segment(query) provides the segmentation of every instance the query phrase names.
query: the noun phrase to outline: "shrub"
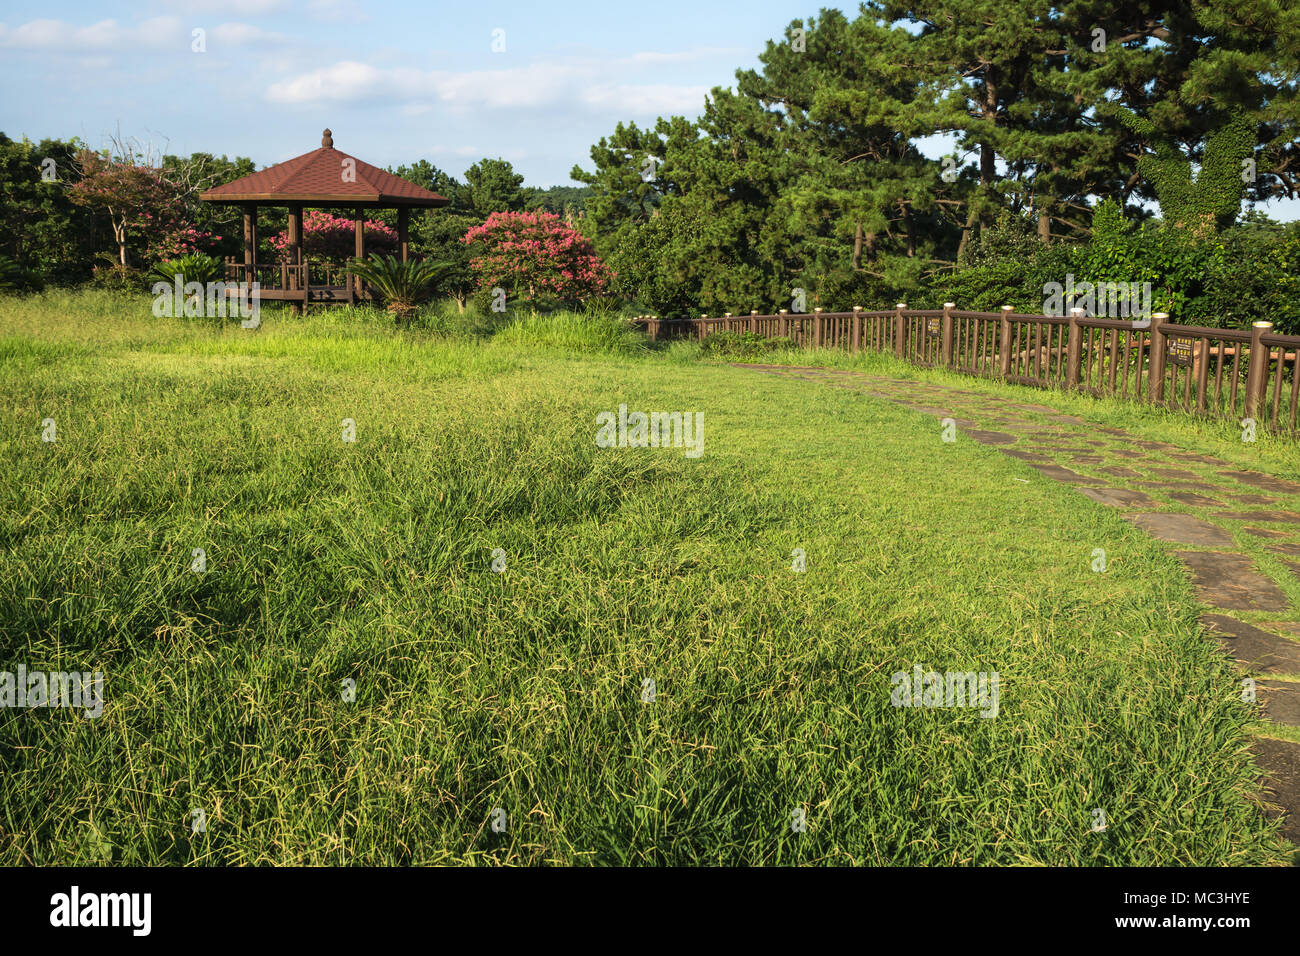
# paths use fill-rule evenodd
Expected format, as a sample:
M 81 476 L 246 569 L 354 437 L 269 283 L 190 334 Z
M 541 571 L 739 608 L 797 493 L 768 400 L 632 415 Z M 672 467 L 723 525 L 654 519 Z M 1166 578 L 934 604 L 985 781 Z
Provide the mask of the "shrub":
M 1250 220 L 1221 234 L 1207 260 L 1202 294 L 1188 302 L 1186 312 L 1178 321 L 1205 326 L 1247 328 L 1252 321 L 1270 321 L 1281 334 L 1300 334 L 1300 223 L 1282 224 Z
M 25 268 L 7 256 L 0 256 L 0 292 L 12 293 L 19 292 L 33 292 L 40 291 L 43 287 L 43 283 L 39 276 L 32 270 Z
M 206 283 L 219 281 L 225 277 L 225 266 L 218 258 L 202 253 L 192 253 L 158 263 L 148 272 L 147 281 L 151 285 L 160 281 L 172 285 L 179 275 L 182 285 L 192 282 Z
M 112 260 L 111 256 L 101 256 L 102 262 L 94 267 L 90 283 L 92 287 L 116 294 L 134 294 L 146 291 L 148 287 L 144 273 L 129 266 L 124 266 Z
M 783 337 L 765 338 L 756 333 L 745 331 L 740 333 L 724 330 L 709 334 L 700 345 L 701 354 L 707 357 L 731 359 L 757 357 L 767 353 L 794 350 L 797 346 L 792 339 Z
M 461 240 L 476 251 L 470 262 L 482 289 L 501 287 L 536 308 L 551 308 L 561 305 L 577 305 L 606 291 L 612 275 L 597 255 L 590 240 L 554 214 L 542 212 L 520 213 L 498 212 L 490 215 L 485 223 L 468 231 Z
M 349 265 L 353 273 L 371 286 L 374 291 L 384 300 L 387 309 L 399 323 L 413 315 L 418 304 L 428 298 L 440 278 L 449 268 L 444 264 L 430 261 L 412 261 L 402 262 L 393 256 L 375 255 L 366 260 L 352 260 Z

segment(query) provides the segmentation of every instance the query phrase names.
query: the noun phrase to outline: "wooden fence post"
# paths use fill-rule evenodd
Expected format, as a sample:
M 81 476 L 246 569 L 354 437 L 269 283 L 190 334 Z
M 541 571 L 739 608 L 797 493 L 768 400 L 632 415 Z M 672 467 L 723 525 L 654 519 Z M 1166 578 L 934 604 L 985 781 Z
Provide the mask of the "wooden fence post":
M 1155 403 L 1163 401 L 1165 388 L 1166 346 L 1164 333 L 1160 329 L 1160 325 L 1169 317 L 1167 313 L 1153 313 L 1150 322 L 1148 380 L 1148 402 Z
M 1245 418 L 1254 418 L 1261 414 L 1267 399 L 1268 368 L 1271 350 L 1262 343 L 1262 336 L 1270 332 L 1273 327 L 1271 322 L 1262 321 L 1252 323 L 1245 403 Z
M 705 337 L 705 320 L 708 318 L 707 314 L 702 314 L 700 319 L 698 322 L 698 333 L 699 341 L 703 341 Z
M 943 313 L 941 331 L 941 340 L 942 360 L 944 367 L 949 368 L 953 366 L 954 341 L 953 330 L 953 318 L 950 311 L 956 306 L 954 302 L 945 302 L 943 306 Z
M 906 303 L 896 303 L 895 328 L 895 351 L 898 358 L 904 358 L 905 354 L 905 337 L 906 329 L 904 313 L 907 307 Z
M 1003 379 L 1010 377 L 1011 365 L 1011 353 L 1012 325 L 1008 317 L 1013 308 L 1009 305 L 1002 305 L 1001 311 L 1000 342 L 999 346 L 1000 374 Z
M 852 331 L 852 349 L 854 353 L 861 352 L 861 316 L 862 306 L 855 305 L 853 308 Z
M 790 332 L 788 314 L 788 310 L 784 309 L 780 309 L 778 314 L 780 323 L 781 335 L 784 338 L 789 337 Z
M 1077 308 L 1072 308 L 1069 313 L 1066 383 L 1067 389 L 1074 389 L 1079 385 L 1081 378 L 1081 369 L 1082 329 L 1078 322 L 1084 310 Z
M 824 333 L 821 307 L 815 307 L 813 314 L 814 338 L 814 347 L 818 348 L 822 347 L 824 340 Z

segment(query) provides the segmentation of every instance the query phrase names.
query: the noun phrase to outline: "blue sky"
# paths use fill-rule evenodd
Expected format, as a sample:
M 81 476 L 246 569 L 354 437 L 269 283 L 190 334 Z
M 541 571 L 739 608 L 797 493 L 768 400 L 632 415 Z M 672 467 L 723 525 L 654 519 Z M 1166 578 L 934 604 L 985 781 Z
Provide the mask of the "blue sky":
M 381 167 L 426 158 L 456 176 L 484 155 L 509 159 L 530 185 L 572 184 L 567 175 L 575 162 L 589 168 L 589 147 L 622 120 L 648 124 L 660 115 L 697 116 L 709 88 L 732 85 L 736 68 L 757 66 L 757 54 L 793 20 L 832 5 L 855 15 L 857 5 L 779 0 L 660 0 L 632 3 L 584 0 L 562 3 L 490 2 L 425 3 L 360 0 L 140 0 L 134 3 L 80 2 L 17 6 L 9 0 L 0 16 L 0 83 L 8 94 L 0 107 L 0 129 L 12 137 L 79 137 L 99 147 L 115 129 L 181 155 L 197 151 L 251 156 L 261 167 L 314 149 L 328 125 L 338 148 Z M 1268 207 L 1276 218 L 1300 219 L 1300 200 Z M 194 30 L 204 30 L 205 52 L 194 52 Z M 942 140 L 925 143 L 926 154 L 940 156 Z
M 648 123 L 661 114 L 698 115 L 710 87 L 732 84 L 737 67 L 757 65 L 756 54 L 798 14 L 817 11 L 782 0 L 623 3 L 373 2 L 358 0 L 145 0 L 135 3 L 100 2 L 10 6 L 0 17 L 0 81 L 9 93 L 0 109 L 0 129 L 12 136 L 80 136 L 96 146 L 119 125 L 124 134 L 153 138 L 175 154 L 199 150 L 250 156 L 261 165 L 281 161 L 318 146 L 322 127 L 332 128 L 336 147 L 380 166 L 426 158 L 457 176 L 482 156 L 505 157 L 534 185 L 567 184 L 574 163 L 588 164 L 588 148 L 622 119 Z M 192 30 L 205 29 L 206 53 L 192 52 Z M 504 52 L 493 52 L 494 30 L 504 30 Z

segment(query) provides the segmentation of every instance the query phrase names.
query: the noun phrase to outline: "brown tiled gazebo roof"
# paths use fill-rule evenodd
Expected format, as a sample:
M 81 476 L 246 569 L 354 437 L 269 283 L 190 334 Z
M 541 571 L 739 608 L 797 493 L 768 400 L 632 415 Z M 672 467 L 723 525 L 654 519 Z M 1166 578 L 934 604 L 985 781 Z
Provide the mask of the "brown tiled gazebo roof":
M 358 207 L 439 207 L 448 205 L 449 199 L 333 148 L 332 134 L 327 128 L 324 132 L 320 148 L 204 192 L 199 198 L 207 202 L 233 204 L 262 203 L 279 205 L 299 204 Z

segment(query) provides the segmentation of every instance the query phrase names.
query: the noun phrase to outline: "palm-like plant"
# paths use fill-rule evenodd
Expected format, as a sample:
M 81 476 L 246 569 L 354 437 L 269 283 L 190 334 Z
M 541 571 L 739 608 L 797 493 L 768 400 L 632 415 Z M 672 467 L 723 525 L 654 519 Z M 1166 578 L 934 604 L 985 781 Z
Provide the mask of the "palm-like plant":
M 192 253 L 172 260 L 166 260 L 155 265 L 150 271 L 148 277 L 151 283 L 159 282 L 172 283 L 178 275 L 183 285 L 192 282 L 206 283 L 218 281 L 224 276 L 225 268 L 220 259 L 203 253 Z
M 369 285 L 385 302 L 385 307 L 399 323 L 413 314 L 418 304 L 430 295 L 436 285 L 445 275 L 449 267 L 446 263 L 431 261 L 400 261 L 393 255 L 375 255 L 366 260 L 355 259 L 350 262 L 351 271 Z

